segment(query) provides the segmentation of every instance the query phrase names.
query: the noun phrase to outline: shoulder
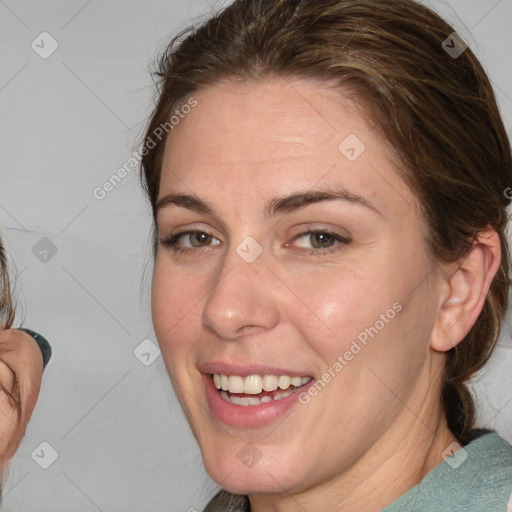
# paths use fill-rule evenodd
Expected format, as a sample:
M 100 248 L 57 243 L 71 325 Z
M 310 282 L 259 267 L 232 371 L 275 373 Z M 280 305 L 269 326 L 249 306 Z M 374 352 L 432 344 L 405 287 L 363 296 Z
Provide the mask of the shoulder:
M 447 510 L 451 512 L 507 512 L 512 490 L 512 446 L 495 432 L 488 432 L 481 435 L 430 471 L 421 482 L 388 507 L 384 512 L 443 512 Z
M 474 443 L 476 444 L 472 462 L 479 473 L 474 475 L 475 481 L 475 492 L 471 492 L 472 497 L 476 502 L 481 501 L 484 496 L 489 504 L 493 504 L 496 508 L 488 508 L 489 512 L 496 510 L 496 511 L 505 512 L 512 509 L 512 446 L 505 440 L 496 433 L 492 432 L 483 436 L 469 444 L 466 450 Z M 506 507 L 510 503 L 510 508 Z M 482 501 L 482 505 L 486 504 Z

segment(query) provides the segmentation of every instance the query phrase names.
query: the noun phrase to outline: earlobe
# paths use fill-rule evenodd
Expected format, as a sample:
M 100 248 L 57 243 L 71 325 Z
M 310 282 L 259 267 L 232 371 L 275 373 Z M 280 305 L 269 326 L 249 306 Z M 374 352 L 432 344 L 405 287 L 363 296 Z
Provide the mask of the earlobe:
M 495 230 L 489 229 L 480 233 L 469 251 L 457 265 L 451 264 L 451 271 L 445 281 L 447 291 L 442 298 L 436 325 L 431 340 L 431 346 L 434 350 L 446 352 L 462 341 L 477 321 L 483 307 L 492 282 L 497 272 L 501 262 L 501 246 L 499 237 Z

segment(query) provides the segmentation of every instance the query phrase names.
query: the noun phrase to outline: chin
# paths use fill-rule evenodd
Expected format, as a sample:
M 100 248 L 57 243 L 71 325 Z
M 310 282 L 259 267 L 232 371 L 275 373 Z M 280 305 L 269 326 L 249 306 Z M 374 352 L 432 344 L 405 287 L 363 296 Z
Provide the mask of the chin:
M 267 494 L 281 494 L 285 488 L 288 493 L 292 490 L 296 492 L 302 490 L 299 482 L 303 480 L 304 475 L 297 475 L 293 468 L 280 465 L 275 460 L 264 462 L 263 453 L 258 461 L 258 453 L 251 448 L 248 442 L 241 450 L 237 450 L 232 453 L 226 454 L 227 452 L 203 455 L 203 462 L 208 475 L 222 488 L 233 494 L 244 495 Z M 289 461 L 289 457 L 283 456 L 280 460 Z M 238 455 L 241 451 L 240 459 Z
M 233 494 L 240 495 L 254 495 L 277 494 L 282 493 L 284 488 L 288 489 L 285 484 L 281 484 L 280 477 L 272 478 L 268 474 L 263 474 L 254 470 L 250 470 L 243 474 L 241 472 L 237 474 L 234 472 L 227 477 L 225 475 L 216 475 L 209 474 L 216 483 L 224 489 Z M 218 480 L 216 476 L 220 477 Z

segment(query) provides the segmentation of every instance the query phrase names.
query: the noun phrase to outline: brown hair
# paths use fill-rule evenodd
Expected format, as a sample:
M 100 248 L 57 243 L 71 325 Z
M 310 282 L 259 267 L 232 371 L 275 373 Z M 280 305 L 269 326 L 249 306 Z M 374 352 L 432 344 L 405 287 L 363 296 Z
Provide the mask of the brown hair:
M 6 252 L 0 239 L 0 325 L 3 325 L 7 329 L 11 327 L 13 323 L 15 314 L 13 304 L 9 277 L 8 273 Z
M 480 63 L 469 48 L 454 59 L 441 45 L 455 30 L 431 9 L 411 0 L 237 0 L 198 27 L 190 26 L 175 37 L 161 57 L 157 73 L 158 101 L 147 130 L 146 141 L 189 96 L 222 79 L 256 81 L 274 77 L 314 78 L 321 82 L 335 82 L 343 91 L 350 90 L 374 119 L 383 139 L 391 146 L 401 165 L 399 171 L 417 198 L 427 227 L 425 241 L 434 261 L 455 262 L 464 256 L 479 233 L 489 227 L 496 230 L 501 241 L 502 259 L 480 315 L 465 339 L 448 353 L 442 393 L 442 401 L 450 430 L 465 445 L 472 439 L 475 419 L 474 401 L 466 383 L 487 361 L 497 341 L 506 308 L 509 279 L 509 252 L 505 234 L 507 198 L 503 191 L 512 184 L 511 148 L 489 80 Z M 142 181 L 151 202 L 155 218 L 165 138 L 142 157 Z

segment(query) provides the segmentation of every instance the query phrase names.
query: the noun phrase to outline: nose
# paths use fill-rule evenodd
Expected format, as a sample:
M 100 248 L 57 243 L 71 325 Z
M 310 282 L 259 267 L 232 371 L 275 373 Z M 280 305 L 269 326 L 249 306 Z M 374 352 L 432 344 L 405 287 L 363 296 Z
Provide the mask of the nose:
M 236 252 L 235 248 L 230 248 L 229 252 L 225 257 L 221 268 L 207 297 L 202 315 L 203 324 L 213 331 L 220 337 L 227 340 L 234 340 L 251 331 L 271 329 L 278 324 L 280 315 L 279 309 L 280 304 L 277 287 L 279 282 L 268 268 L 264 251 L 255 261 L 247 262 Z

